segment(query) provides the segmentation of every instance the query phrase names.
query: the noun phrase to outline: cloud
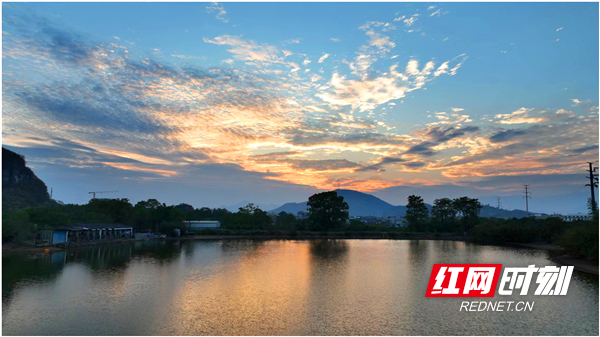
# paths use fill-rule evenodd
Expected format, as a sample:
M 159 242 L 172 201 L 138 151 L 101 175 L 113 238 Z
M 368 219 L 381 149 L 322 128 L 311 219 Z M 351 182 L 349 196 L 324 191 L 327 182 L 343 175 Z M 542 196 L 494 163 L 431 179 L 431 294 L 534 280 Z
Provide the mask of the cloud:
M 386 74 L 379 76 L 363 76 L 363 79 L 357 80 L 348 79 L 338 73 L 334 73 L 329 82 L 329 88 L 315 95 L 324 101 L 334 106 L 350 106 L 354 109 L 358 109 L 362 111 L 371 110 L 382 104 L 405 97 L 406 93 L 412 91 L 420 89 L 428 82 L 437 76 L 434 71 L 435 65 L 434 61 L 429 61 L 420 69 L 418 61 L 413 59 L 408 62 L 404 72 L 399 72 L 396 65 L 391 66 Z M 356 73 L 361 74 L 366 71 L 362 70 Z M 462 61 L 455 68 L 461 67 Z
M 464 123 L 468 123 L 473 122 L 469 115 L 463 114 L 459 114 L 455 113 L 448 115 L 444 112 L 435 112 L 435 117 L 439 120 L 436 122 L 428 123 L 428 125 L 461 125 Z
M 384 157 L 378 160 L 378 162 L 374 164 L 362 167 L 356 170 L 358 172 L 362 172 L 373 171 L 382 172 L 384 171 L 383 166 L 387 164 L 392 164 L 405 162 L 405 160 L 401 158 L 395 157 Z
M 230 55 L 213 67 L 205 68 L 181 61 L 196 58 L 176 53 L 141 52 L 124 39 L 103 41 L 60 27 L 49 20 L 23 20 L 31 23 L 14 28 L 7 20 L 3 46 L 3 143 L 36 151 L 36 165 L 62 165 L 70 169 L 108 172 L 124 179 L 147 179 L 196 183 L 195 173 L 201 172 L 211 185 L 217 179 L 230 183 L 221 171 L 273 186 L 305 185 L 320 188 L 334 187 L 336 179 L 344 179 L 344 187 L 371 190 L 407 183 L 399 178 L 408 175 L 424 182 L 435 180 L 454 181 L 471 177 L 490 177 L 498 175 L 568 172 L 598 153 L 592 135 L 597 135 L 597 115 L 578 116 L 582 109 L 593 111 L 589 100 L 572 100 L 577 108 L 552 111 L 525 108 L 476 122 L 460 108 L 435 113 L 434 122 L 411 126 L 405 123 L 402 116 L 421 112 L 408 110 L 397 100 L 404 99 L 413 91 L 422 90 L 439 76 L 456 74 L 468 58 L 464 53 L 446 61 L 431 56 L 411 57 L 401 63 L 390 55 L 411 55 L 409 50 L 397 51 L 394 26 L 387 22 L 370 21 L 361 27 L 364 41 L 354 54 L 340 61 L 334 54 L 305 54 L 300 50 L 289 51 L 241 36 L 223 35 L 204 39 L 207 48 L 227 48 Z M 327 59 L 335 68 L 331 71 L 326 67 L 305 73 L 308 56 L 320 63 Z M 56 158 L 38 154 L 47 150 Z
M 178 58 L 186 60 L 197 59 L 206 59 L 206 57 L 202 56 L 193 56 L 178 54 L 171 54 L 172 57 Z
M 283 59 L 288 56 L 274 46 L 266 44 L 260 44 L 251 40 L 245 40 L 238 36 L 222 35 L 223 36 L 218 36 L 213 39 L 203 38 L 203 42 L 218 45 L 223 45 L 232 47 L 228 51 L 233 54 L 236 59 L 244 61 L 255 61 L 267 63 L 275 63 L 288 64 Z
M 535 116 L 530 113 L 534 110 L 523 107 L 509 114 L 496 114 L 495 119 L 501 124 L 532 124 L 543 123 L 549 120 L 544 116 Z
M 288 160 L 287 162 L 291 164 L 294 168 L 302 170 L 321 171 L 336 171 L 355 168 L 360 166 L 360 165 L 349 161 L 345 159 L 341 159 L 337 160 L 333 159 L 326 160 Z
M 410 27 L 411 26 L 418 20 L 419 14 L 413 14 L 412 16 L 404 19 L 403 21 L 406 27 Z
M 216 13 L 216 19 L 226 23 L 229 21 L 226 17 L 227 12 L 226 11 L 222 5 L 216 2 L 213 2 L 208 6 L 206 8 L 207 13 Z
M 338 42 L 341 40 L 338 38 L 331 38 L 329 39 L 333 42 Z
M 441 9 L 439 9 L 433 12 L 429 15 L 431 17 L 436 16 L 440 16 L 444 14 L 442 13 Z
M 330 55 L 326 53 L 325 53 L 318 59 L 318 63 L 323 63 Z
M 587 99 L 588 100 L 571 99 L 571 101 L 575 104 L 571 105 L 574 106 L 582 108 L 590 112 L 598 112 L 599 109 L 598 106 L 595 106 L 591 104 L 591 100 Z
M 595 145 L 578 148 L 568 150 L 574 154 L 581 154 L 594 151 L 598 151 L 598 144 L 595 144 Z
M 480 130 L 478 126 L 456 127 L 444 127 L 434 126 L 427 128 L 421 136 L 427 139 L 427 140 L 420 143 L 409 148 L 405 153 L 406 154 L 418 155 L 427 157 L 435 155 L 437 153 L 434 149 L 435 147 L 452 140 Z
M 511 130 L 501 131 L 489 137 L 490 141 L 494 143 L 505 142 L 519 136 L 526 135 L 527 131 L 523 129 L 515 129 Z
M 283 42 L 285 44 L 299 44 L 301 39 L 290 39 Z
M 598 130 L 598 120 L 596 116 L 580 118 L 568 113 L 555 114 L 544 112 L 548 119 L 542 124 L 535 124 L 513 129 L 501 129 L 491 133 L 484 139 L 476 139 L 469 143 L 475 145 L 472 150 L 460 156 L 455 156 L 450 160 L 440 161 L 430 167 L 434 169 L 442 169 L 444 176 L 455 178 L 473 176 L 515 175 L 526 174 L 545 174 L 570 173 L 577 172 L 579 166 L 583 163 L 597 157 L 597 141 L 593 141 L 580 137 L 586 134 L 596 134 Z

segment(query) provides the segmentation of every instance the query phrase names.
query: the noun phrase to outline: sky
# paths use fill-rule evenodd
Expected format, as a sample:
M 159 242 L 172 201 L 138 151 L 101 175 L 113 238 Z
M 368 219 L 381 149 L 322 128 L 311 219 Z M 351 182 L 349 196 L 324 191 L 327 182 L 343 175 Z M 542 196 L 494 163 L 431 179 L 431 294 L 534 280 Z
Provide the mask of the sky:
M 471 196 L 496 206 L 498 196 L 506 209 L 524 209 L 523 184 L 528 184 L 532 193 L 531 212 L 584 212 L 590 192 L 585 177 L 588 162 L 598 161 L 599 41 L 598 3 L 2 3 L 2 145 L 25 156 L 28 164 L 53 192 L 53 197 L 66 203 L 87 203 L 91 191 L 119 191 L 98 196 L 128 198 L 133 202 L 153 198 L 168 204 L 188 203 L 196 207 L 217 207 L 245 201 L 275 205 L 306 200 L 312 193 L 339 188 L 365 191 L 393 204 L 405 204 L 408 193 L 422 195 L 428 203 L 439 197 Z

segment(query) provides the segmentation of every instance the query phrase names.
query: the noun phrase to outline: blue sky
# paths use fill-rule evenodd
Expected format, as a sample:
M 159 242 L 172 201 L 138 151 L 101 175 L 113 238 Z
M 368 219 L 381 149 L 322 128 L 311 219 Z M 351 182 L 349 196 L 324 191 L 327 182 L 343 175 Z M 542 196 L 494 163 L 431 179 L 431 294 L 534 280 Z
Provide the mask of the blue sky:
M 228 205 L 244 200 L 273 204 L 303 200 L 314 192 L 338 187 L 370 192 L 396 204 L 404 204 L 407 191 L 424 194 L 429 203 L 436 197 L 467 195 L 491 201 L 498 195 L 514 201 L 511 208 L 522 208 L 517 201 L 524 183 L 529 183 L 540 199 L 533 211 L 557 210 L 551 201 L 568 194 L 570 202 L 555 202 L 562 212 L 585 211 L 586 190 L 581 176 L 586 161 L 598 160 L 598 3 L 4 3 L 3 8 L 3 145 L 25 155 L 38 176 L 56 191 L 55 197 L 66 202 L 85 203 L 89 198 L 87 191 L 109 189 L 135 201 L 152 197 L 168 203 L 186 202 L 198 207 Z

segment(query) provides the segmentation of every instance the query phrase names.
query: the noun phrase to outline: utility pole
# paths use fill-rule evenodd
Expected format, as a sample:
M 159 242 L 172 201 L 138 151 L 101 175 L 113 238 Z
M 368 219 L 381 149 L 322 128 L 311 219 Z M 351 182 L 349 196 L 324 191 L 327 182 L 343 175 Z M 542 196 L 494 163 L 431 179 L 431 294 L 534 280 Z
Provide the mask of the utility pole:
M 53 188 L 51 188 L 50 199 L 54 198 L 53 197 Z
M 525 196 L 522 198 L 525 198 L 526 202 L 526 209 L 527 213 L 529 213 L 528 208 L 528 201 L 531 197 L 531 192 L 528 191 L 528 185 L 524 185 L 525 191 Z
M 595 172 L 598 168 L 594 168 L 592 162 L 588 162 L 589 166 L 589 170 L 586 171 L 589 172 L 589 177 L 590 183 L 585 185 L 590 187 L 591 192 L 592 212 L 595 214 L 597 211 L 597 206 L 595 198 L 595 194 L 594 187 L 598 188 L 598 174 L 593 172 Z
M 497 201 L 498 207 L 497 205 L 498 209 L 501 209 L 501 201 L 500 197 L 497 197 Z

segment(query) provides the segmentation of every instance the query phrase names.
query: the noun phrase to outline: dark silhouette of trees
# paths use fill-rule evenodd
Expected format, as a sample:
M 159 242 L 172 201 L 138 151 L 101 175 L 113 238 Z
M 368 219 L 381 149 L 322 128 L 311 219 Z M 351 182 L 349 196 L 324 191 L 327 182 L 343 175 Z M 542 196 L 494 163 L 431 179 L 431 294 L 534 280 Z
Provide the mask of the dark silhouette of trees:
M 479 213 L 482 207 L 478 199 L 469 198 L 465 196 L 465 197 L 458 198 L 453 200 L 453 206 L 460 218 L 464 228 L 465 233 L 469 232 L 471 228 L 477 224 L 478 218 Z
M 428 223 L 429 213 L 428 209 L 423 200 L 421 196 L 412 195 L 407 198 L 408 200 L 406 214 L 404 218 L 404 222 L 408 224 L 409 227 L 417 231 L 422 231 Z
M 133 221 L 135 213 L 133 207 L 127 198 L 119 199 L 98 199 L 94 198 L 89 201 L 86 208 L 87 209 L 86 216 L 86 222 L 107 223 L 121 223 L 125 224 L 130 223 Z
M 457 212 L 455 208 L 451 199 L 447 198 L 443 198 L 434 200 L 434 205 L 432 206 L 431 213 L 435 220 L 437 226 L 439 230 L 449 232 L 454 230 L 456 214 Z
M 152 229 L 157 232 L 162 231 L 170 231 L 175 228 L 183 227 L 184 214 L 173 206 L 167 206 L 166 204 L 162 203 L 155 199 L 149 199 L 146 201 L 140 201 L 135 206 L 135 226 L 137 230 L 142 229 Z
M 276 222 L 276 229 L 287 229 L 292 230 L 296 229 L 298 224 L 298 220 L 293 214 L 282 211 L 278 214 Z
M 328 230 L 341 228 L 347 223 L 349 216 L 349 207 L 342 196 L 338 196 L 336 191 L 316 193 L 310 197 L 307 203 L 309 215 L 309 220 L 314 230 Z

